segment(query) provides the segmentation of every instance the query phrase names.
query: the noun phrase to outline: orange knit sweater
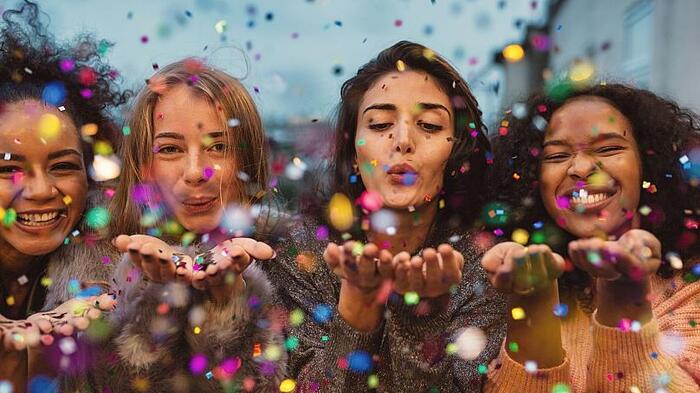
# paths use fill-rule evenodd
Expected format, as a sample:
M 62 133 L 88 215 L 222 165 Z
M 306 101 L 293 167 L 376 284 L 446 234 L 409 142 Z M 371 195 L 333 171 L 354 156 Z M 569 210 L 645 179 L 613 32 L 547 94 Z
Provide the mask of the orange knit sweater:
M 635 332 L 602 326 L 595 321 L 595 314 L 591 316 L 576 308 L 562 322 L 562 342 L 566 355 L 564 362 L 560 366 L 528 372 L 523 365 L 510 358 L 503 345 L 498 358 L 493 361 L 489 368 L 486 392 L 628 392 L 632 393 L 663 391 L 671 393 L 700 392 L 700 282 L 686 283 L 679 277 L 665 280 L 655 275 L 651 280 L 651 289 L 654 318 Z

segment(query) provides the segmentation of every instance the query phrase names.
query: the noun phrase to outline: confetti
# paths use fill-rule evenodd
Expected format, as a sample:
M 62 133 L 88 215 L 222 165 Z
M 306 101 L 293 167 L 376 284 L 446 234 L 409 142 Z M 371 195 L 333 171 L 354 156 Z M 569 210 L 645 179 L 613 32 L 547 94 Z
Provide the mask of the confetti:
M 208 362 L 206 356 L 202 354 L 196 354 L 190 359 L 189 366 L 190 372 L 195 375 L 201 375 L 207 367 Z
M 110 221 L 110 217 L 109 212 L 106 208 L 102 207 L 96 207 L 89 209 L 85 216 L 87 224 L 90 228 L 96 229 L 100 229 L 106 227 Z
M 226 31 L 227 27 L 227 22 L 224 20 L 220 20 L 216 22 L 214 26 L 215 31 L 219 34 L 223 34 Z
M 420 302 L 420 298 L 417 292 L 412 291 L 408 291 L 404 296 L 404 300 L 405 304 L 410 305 L 416 305 Z
M 516 307 L 511 310 L 511 315 L 514 320 L 520 320 L 524 319 L 526 315 L 524 309 L 520 307 Z
M 466 327 L 468 328 L 458 330 L 456 333 L 457 337 L 455 341 L 457 348 L 457 355 L 464 360 L 474 360 L 479 356 L 485 347 L 487 342 L 487 338 L 483 331 L 476 327 Z
M 49 113 L 46 113 L 41 116 L 39 120 L 38 127 L 40 137 L 44 139 L 49 140 L 56 138 L 59 134 L 61 129 L 61 122 L 57 116 Z
M 520 61 L 524 57 L 525 53 L 523 47 L 517 44 L 509 44 L 502 50 L 502 54 L 506 61 L 513 63 Z
M 52 82 L 47 84 L 44 88 L 42 92 L 42 99 L 47 103 L 54 106 L 60 106 L 64 101 L 66 94 L 66 90 L 64 84 L 60 82 Z
M 279 387 L 279 391 L 283 393 L 287 393 L 292 392 L 296 389 L 296 381 L 291 379 L 286 379 L 281 382 L 281 383 Z
M 351 227 L 354 220 L 352 204 L 348 198 L 343 194 L 337 193 L 332 196 L 329 205 L 329 219 L 334 228 L 340 231 L 346 231 Z

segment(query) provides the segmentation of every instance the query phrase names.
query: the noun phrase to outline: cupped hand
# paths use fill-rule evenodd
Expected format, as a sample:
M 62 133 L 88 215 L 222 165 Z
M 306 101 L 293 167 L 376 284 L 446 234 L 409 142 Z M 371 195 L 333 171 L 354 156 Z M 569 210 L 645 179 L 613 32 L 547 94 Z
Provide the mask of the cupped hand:
M 441 244 L 437 249 L 429 248 L 424 249 L 421 254 L 412 257 L 408 252 L 402 251 L 394 257 L 395 275 L 394 290 L 401 295 L 410 292 L 416 292 L 420 297 L 433 298 L 447 294 L 453 286 L 461 283 L 464 259 L 461 253 L 455 250 L 448 244 Z
M 353 287 L 363 294 L 372 295 L 377 291 L 384 280 L 392 279 L 394 275 L 394 269 L 391 253 L 387 250 L 380 250 L 375 244 L 371 243 L 364 245 L 354 241 L 349 241 L 340 246 L 332 242 L 327 245 L 323 257 L 328 266 L 345 284 Z
M 173 281 L 188 283 L 192 281 L 192 258 L 185 254 L 179 253 L 171 246 L 166 243 L 162 240 L 155 237 L 144 235 L 120 235 L 112 241 L 120 252 L 127 253 L 133 265 L 143 272 L 143 273 L 150 281 L 158 283 L 165 283 Z

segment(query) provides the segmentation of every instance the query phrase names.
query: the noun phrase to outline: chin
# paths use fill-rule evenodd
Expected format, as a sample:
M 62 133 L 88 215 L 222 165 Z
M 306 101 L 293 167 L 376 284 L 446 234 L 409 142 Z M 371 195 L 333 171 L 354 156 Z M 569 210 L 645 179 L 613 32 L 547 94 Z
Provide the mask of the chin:
M 63 244 L 63 240 L 46 239 L 46 240 L 28 239 L 25 241 L 19 241 L 14 244 L 10 242 L 16 250 L 25 255 L 34 256 L 41 256 L 50 254 L 60 248 Z

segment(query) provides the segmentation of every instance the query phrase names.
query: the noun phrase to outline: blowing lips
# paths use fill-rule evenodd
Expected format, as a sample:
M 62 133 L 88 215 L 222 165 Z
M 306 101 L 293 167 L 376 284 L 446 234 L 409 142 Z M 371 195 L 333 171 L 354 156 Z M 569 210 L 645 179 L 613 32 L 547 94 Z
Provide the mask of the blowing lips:
M 18 228 L 19 228 L 26 232 L 34 233 L 36 232 L 55 228 L 63 219 L 67 217 L 67 209 L 42 209 L 40 210 L 28 210 L 17 212 L 16 220 L 15 222 Z
M 209 212 L 214 206 L 217 199 L 217 197 L 198 197 L 196 198 L 188 198 L 181 201 L 181 203 L 185 210 L 189 214 L 200 214 Z
M 410 165 L 406 163 L 402 164 L 398 164 L 391 167 L 386 172 L 392 184 L 411 185 L 415 183 L 418 175 L 416 170 Z

